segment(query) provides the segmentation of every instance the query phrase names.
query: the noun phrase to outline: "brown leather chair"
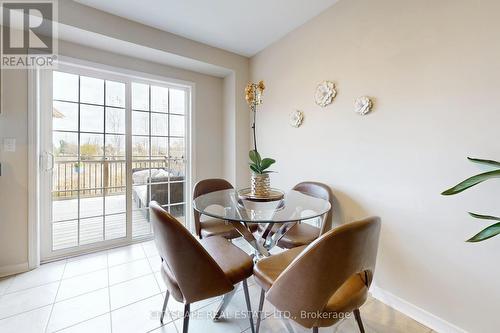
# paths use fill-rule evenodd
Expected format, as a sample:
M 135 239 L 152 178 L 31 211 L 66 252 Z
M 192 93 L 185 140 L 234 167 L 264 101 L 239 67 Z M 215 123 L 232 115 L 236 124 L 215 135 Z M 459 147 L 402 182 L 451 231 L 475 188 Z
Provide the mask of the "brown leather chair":
M 313 328 L 313 332 L 318 332 L 318 327 L 329 327 L 353 311 L 360 330 L 364 332 L 359 309 L 363 305 L 367 298 L 375 267 L 380 229 L 380 218 L 372 217 L 363 220 L 339 226 L 328 232 L 309 245 L 295 248 L 259 261 L 254 268 L 254 276 L 256 281 L 262 288 L 257 321 L 257 332 L 259 331 L 261 310 L 264 302 L 264 297 L 279 310 L 290 314 L 290 318 L 299 324 L 307 328 Z
M 248 313 L 252 313 L 249 297 L 247 280 L 253 273 L 253 262 L 251 257 L 222 237 L 214 236 L 199 241 L 179 222 L 157 203 L 153 201 L 150 206 L 155 243 L 162 260 L 161 274 L 167 287 L 167 291 L 160 320 L 162 324 L 170 294 L 176 300 L 185 304 L 184 315 L 183 332 L 187 333 L 189 323 L 190 303 L 234 292 L 236 283 L 243 282 Z M 251 314 L 249 318 L 252 330 L 254 332 L 253 320 Z M 219 317 L 222 310 L 218 313 Z
M 329 201 L 331 204 L 332 208 L 322 220 L 322 224 L 319 228 L 304 222 L 299 222 L 287 231 L 279 241 L 277 245 L 282 248 L 290 249 L 296 247 L 310 244 L 321 235 L 331 229 L 332 225 L 332 212 L 334 205 L 334 196 L 331 190 L 327 185 L 317 182 L 301 182 L 292 189 L 302 193 Z
M 205 219 L 201 222 L 201 214 L 195 210 L 194 211 L 195 231 L 198 237 L 203 238 L 214 236 L 221 236 L 228 239 L 232 239 L 241 237 L 238 231 L 234 228 L 230 222 L 214 218 Z M 195 199 L 201 195 L 217 191 L 230 189 L 234 189 L 232 185 L 227 181 L 223 179 L 207 179 L 199 181 L 194 187 L 193 194 L 193 199 Z M 258 226 L 252 224 L 249 229 L 254 232 Z

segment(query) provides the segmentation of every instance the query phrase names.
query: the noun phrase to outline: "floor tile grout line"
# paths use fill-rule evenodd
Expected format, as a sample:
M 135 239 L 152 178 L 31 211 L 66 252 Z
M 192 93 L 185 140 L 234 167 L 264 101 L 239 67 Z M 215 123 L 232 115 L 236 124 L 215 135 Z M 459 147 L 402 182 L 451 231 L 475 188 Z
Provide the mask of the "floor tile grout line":
M 27 291 L 31 289 L 39 288 L 40 287 L 47 286 L 47 285 L 62 281 L 63 280 L 57 279 L 56 280 L 52 280 L 52 281 L 30 287 L 17 290 L 12 292 L 6 293 L 1 296 L 5 296 L 10 295 L 20 292 L 24 292 Z
M 110 288 L 111 288 L 110 284 L 109 269 L 109 251 L 108 249 L 106 257 L 107 269 L 107 280 L 108 302 L 109 313 L 110 331 L 111 333 L 113 332 L 113 328 L 111 310 L 111 297 Z
M 36 307 L 29 310 L 22 311 L 15 314 L 10 315 L 2 318 L 0 318 L 0 321 L 14 317 L 33 311 L 38 310 L 45 307 L 53 305 L 53 303 L 49 303 L 39 306 Z
M 126 261 L 122 263 L 110 265 L 108 265 L 108 268 L 111 268 L 119 266 L 133 262 L 143 260 L 148 258 L 145 256 L 143 257 L 134 259 Z
M 49 324 L 51 320 L 53 312 L 54 306 L 55 308 L 56 301 L 59 291 L 61 284 L 65 271 L 67 263 L 67 261 L 66 259 L 63 269 L 63 273 L 62 271 L 61 277 L 59 281 L 58 287 L 55 295 L 47 322 L 45 328 L 45 332 L 49 331 L 48 330 Z
M 151 333 L 159 329 L 159 328 L 166 327 L 168 325 L 172 324 L 174 328 L 177 333 L 179 332 L 176 325 L 175 326 L 175 321 L 171 321 L 169 322 L 161 325 L 161 326 L 153 328 L 153 329 L 146 331 L 144 332 L 147 333 Z
M 133 302 L 119 307 L 115 309 L 111 310 L 111 306 L 109 311 L 105 312 L 90 318 L 74 323 L 70 325 L 57 330 L 56 332 L 62 331 L 63 330 L 69 328 L 96 318 L 104 315 L 109 313 L 111 319 L 111 313 L 129 306 L 159 295 L 162 293 L 158 293 L 144 298 L 142 298 Z M 93 291 L 100 291 L 106 289 L 104 288 L 100 288 L 100 289 Z M 79 296 L 82 296 L 88 294 L 88 293 L 84 294 Z
M 80 277 L 84 275 L 90 274 L 107 269 L 108 269 L 109 272 L 109 268 L 116 268 L 116 267 L 132 263 L 138 261 L 146 259 L 144 258 L 139 258 L 141 259 L 136 259 L 131 261 L 125 262 L 121 264 L 110 266 L 111 267 L 102 268 L 84 273 L 73 276 L 66 278 L 63 279 L 64 281 L 75 278 Z M 114 284 L 112 285 L 115 285 L 123 282 L 119 282 Z M 146 274 L 145 274 L 143 275 L 148 275 Z M 128 281 L 127 279 L 126 281 Z
M 143 258 L 139 258 L 128 261 L 122 263 L 109 266 L 107 267 L 109 268 L 113 268 L 127 264 L 143 260 L 147 260 L 147 258 L 145 257 L 141 257 Z
M 138 261 L 146 259 L 146 257 L 141 257 L 143 258 L 138 258 L 126 261 L 122 263 L 116 264 L 109 266 L 108 265 L 105 267 L 109 268 L 112 268 L 127 264 Z M 68 279 L 86 274 L 87 274 L 101 270 L 105 269 L 103 268 L 99 268 L 101 269 L 98 269 L 83 273 L 73 276 L 65 278 L 63 279 Z M 74 262 L 78 262 L 76 261 L 71 261 Z M 82 260 L 84 260 L 83 258 Z
M 131 303 L 124 305 L 112 310 L 105 312 L 95 316 L 75 323 L 57 330 L 56 332 L 62 331 L 63 330 L 69 328 L 96 318 L 102 316 L 106 314 L 110 314 L 110 319 L 111 317 L 112 312 L 122 309 L 129 306 L 159 295 L 162 293 L 158 293 L 144 298 L 142 298 Z M 98 290 L 102 290 L 106 288 L 101 288 Z M 173 321 L 168 322 L 169 323 Z M 84 295 L 79 295 L 82 296 Z
M 99 317 L 107 314 L 111 314 L 111 311 L 107 311 L 109 312 L 102 313 L 93 317 L 87 319 L 82 321 L 77 322 L 65 327 L 59 329 L 53 332 L 54 333 L 60 332 L 69 328 L 71 328 L 86 322 L 89 321 L 93 320 Z
M 23 288 L 16 290 L 8 292 L 7 291 L 11 286 L 17 277 L 26 273 L 32 272 L 33 270 L 32 271 L 28 271 L 20 273 L 17 274 L 10 277 L 9 278 L 10 281 L 8 285 L 0 296 L 10 295 L 11 294 L 24 291 L 35 288 L 47 285 L 61 280 L 61 278 L 52 280 L 50 281 L 35 285 L 31 286 L 32 287 Z M 66 259 L 60 261 L 64 261 L 64 265 L 66 265 Z M 42 265 L 39 267 L 35 269 L 38 269 L 44 265 Z
M 8 288 L 9 288 L 14 279 L 14 277 L 17 275 L 10 275 L 12 276 L 8 276 L 0 278 L 0 281 L 6 280 L 7 281 L 7 285 L 4 290 L 5 291 L 0 294 L 1 295 L 3 295 L 7 289 Z
M 21 273 L 19 274 L 15 274 L 14 276 L 10 277 L 8 277 L 8 284 L 1 294 L 0 296 L 3 296 L 9 294 L 8 290 L 12 285 L 14 281 Z
M 58 301 L 52 302 L 56 304 L 67 301 L 79 297 L 95 292 L 100 291 L 107 288 L 112 287 L 134 280 L 150 275 L 154 275 L 154 273 L 150 273 L 142 275 L 141 275 L 127 280 L 110 285 L 108 280 L 108 286 L 99 288 L 85 292 L 81 294 L 75 295 Z M 63 282 L 64 280 L 60 281 Z M 55 283 L 55 280 L 54 282 L 51 283 Z
M 120 284 L 133 280 L 147 276 L 153 274 L 154 276 L 154 272 L 150 272 L 145 274 L 139 275 L 137 276 L 126 280 L 115 283 L 109 285 L 109 287 L 113 287 Z
M 96 291 L 101 291 L 107 288 L 108 287 L 101 287 L 94 290 L 88 291 L 78 295 L 72 296 L 62 300 L 56 301 L 55 304 L 63 303 L 64 302 L 75 299 L 75 298 L 85 296 L 91 293 L 98 292 Z
M 97 272 L 102 270 L 107 269 L 107 267 L 105 268 L 101 268 L 94 270 L 83 273 L 68 277 L 64 278 L 63 279 L 63 280 L 67 280 L 83 276 L 84 275 L 85 275 Z
M 95 252 L 89 254 L 73 257 L 69 259 L 63 259 L 67 261 L 67 263 L 71 263 L 80 261 L 88 259 L 93 257 L 97 257 L 106 255 L 106 259 L 108 256 L 109 252 L 118 252 L 122 250 L 125 250 L 126 248 L 132 246 L 130 245 L 129 245 L 121 247 Z M 107 267 L 113 267 L 139 260 L 145 259 L 147 256 L 144 250 L 141 246 L 142 251 L 143 249 L 144 257 L 134 259 L 126 261 L 122 263 L 116 264 Z M 141 243 L 137 243 L 135 244 L 131 244 L 133 245 L 142 245 Z M 89 258 L 78 258 L 81 257 L 86 257 L 84 256 L 89 256 Z M 58 262 L 56 261 L 55 261 L 51 263 Z
M 156 278 L 155 273 L 157 272 L 155 272 L 151 262 L 149 259 L 150 258 L 147 258 L 149 265 L 153 273 L 153 275 L 155 279 L 157 285 L 161 293 L 161 287 L 159 283 Z
M 19 292 L 25 291 L 39 287 L 45 286 L 59 281 L 68 280 L 83 276 L 84 275 L 91 274 L 102 270 L 116 267 L 134 262 L 141 260 L 147 259 L 149 264 L 149 257 L 145 256 L 146 257 L 131 260 L 118 264 L 90 271 L 72 276 L 68 277 L 64 277 L 64 271 L 62 277 L 62 278 L 46 282 L 39 284 L 26 288 L 24 288 L 9 292 L 6 292 L 17 276 L 24 273 L 20 273 L 12 277 L 8 278 L 10 280 L 8 286 L 6 287 L 4 292 L 0 294 L 0 297 L 11 294 Z M 64 266 L 68 263 L 67 259 L 64 259 Z M 76 262 L 79 260 L 74 260 L 70 262 Z M 155 273 L 155 271 L 152 272 Z M 26 273 L 28 272 L 23 272 Z
M 133 302 L 127 304 L 116 308 L 116 309 L 111 310 L 110 312 L 113 312 L 124 308 L 129 306 L 140 302 L 160 295 L 162 294 L 161 292 L 153 295 L 148 296 L 137 300 Z
M 95 271 L 90 272 L 77 275 L 68 278 L 55 280 L 38 285 L 23 289 L 21 289 L 8 293 L 1 295 L 2 297 L 5 296 L 14 294 L 20 292 L 24 292 L 33 289 L 46 286 L 57 282 L 61 283 L 70 280 L 74 279 L 79 278 L 85 275 L 96 273 L 100 271 L 108 270 L 108 276 L 109 274 L 109 268 L 102 268 Z M 150 274 L 154 274 L 156 272 L 152 271 L 152 273 L 145 274 L 123 281 L 119 282 L 109 285 L 109 279 L 107 284 L 112 287 L 122 283 L 142 277 Z M 97 289 L 89 291 L 79 295 L 69 297 L 59 301 L 54 302 L 57 303 L 80 296 L 87 294 L 91 292 L 99 290 L 104 288 L 97 288 Z M 116 265 L 111 267 L 117 267 Z

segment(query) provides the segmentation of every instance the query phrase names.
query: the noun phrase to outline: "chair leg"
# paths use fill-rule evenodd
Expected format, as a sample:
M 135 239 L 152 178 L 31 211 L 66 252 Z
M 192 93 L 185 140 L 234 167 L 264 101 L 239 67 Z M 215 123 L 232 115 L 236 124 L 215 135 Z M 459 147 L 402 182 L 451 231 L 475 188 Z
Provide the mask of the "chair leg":
M 163 305 L 162 311 L 160 319 L 160 321 L 163 325 L 163 321 L 167 306 L 169 298 L 169 292 L 167 289 Z
M 256 329 L 256 333 L 259 333 L 261 321 L 261 319 L 263 308 L 265 293 L 264 289 L 261 289 L 261 292 L 260 297 L 258 310 L 257 317 Z
M 362 321 L 359 309 L 355 309 L 353 312 L 359 328 L 360 332 L 361 333 L 365 333 L 365 332 Z
M 289 333 L 295 333 L 295 331 L 288 318 L 282 318 L 282 320 L 288 332 Z
M 237 286 L 235 286 L 232 290 L 224 295 L 222 300 L 218 307 L 218 308 L 215 315 L 213 319 L 213 321 L 218 321 L 225 310 L 229 304 L 235 294 L 237 290 Z
M 313 333 L 318 333 L 319 331 L 318 327 L 313 327 Z
M 183 333 L 188 333 L 189 324 L 190 308 L 190 304 L 185 304 L 184 311 L 183 329 Z
M 247 280 L 243 280 L 243 286 L 245 297 L 249 318 L 251 330 L 252 333 L 255 333 L 255 329 L 253 321 L 253 315 L 251 307 L 250 298 L 249 293 Z

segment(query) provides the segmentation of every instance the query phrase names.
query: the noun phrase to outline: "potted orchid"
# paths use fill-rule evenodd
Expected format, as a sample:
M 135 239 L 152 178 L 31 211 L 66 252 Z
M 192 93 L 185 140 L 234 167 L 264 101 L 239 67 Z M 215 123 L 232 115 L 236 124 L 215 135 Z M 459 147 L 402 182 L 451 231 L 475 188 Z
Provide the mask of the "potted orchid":
M 257 198 L 265 198 L 269 196 L 271 190 L 269 173 L 273 172 L 267 169 L 277 161 L 271 158 L 262 158 L 257 148 L 256 135 L 256 124 L 257 106 L 262 104 L 262 95 L 265 88 L 264 82 L 261 81 L 257 83 L 249 83 L 245 89 L 245 98 L 253 114 L 253 121 L 252 125 L 254 149 L 249 152 L 250 161 L 249 166 L 252 172 L 251 181 L 251 195 Z

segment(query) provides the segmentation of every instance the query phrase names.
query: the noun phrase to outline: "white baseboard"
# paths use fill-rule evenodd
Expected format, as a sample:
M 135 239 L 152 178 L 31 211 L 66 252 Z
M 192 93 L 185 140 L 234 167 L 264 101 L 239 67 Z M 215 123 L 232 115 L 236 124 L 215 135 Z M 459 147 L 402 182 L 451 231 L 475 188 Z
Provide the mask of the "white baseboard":
M 448 322 L 443 319 L 416 306 L 383 289 L 373 285 L 370 289 L 372 296 L 389 306 L 430 328 L 439 333 L 467 333 L 466 331 Z
M 24 262 L 24 263 L 12 265 L 2 266 L 0 268 L 0 277 L 3 277 L 19 273 L 28 271 L 29 269 L 28 262 Z

